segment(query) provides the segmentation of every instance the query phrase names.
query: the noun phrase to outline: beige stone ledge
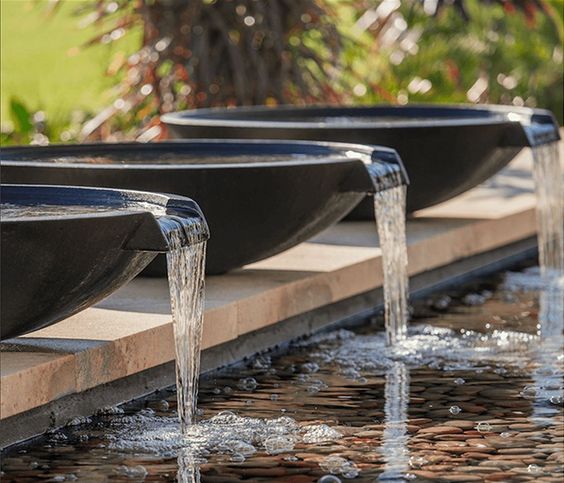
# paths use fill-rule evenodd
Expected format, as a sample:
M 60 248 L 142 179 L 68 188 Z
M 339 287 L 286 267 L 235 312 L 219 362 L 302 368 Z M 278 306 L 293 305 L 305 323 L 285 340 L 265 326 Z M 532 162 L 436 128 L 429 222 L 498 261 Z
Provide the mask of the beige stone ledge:
M 138 278 L 101 303 L 57 324 L 19 339 L 11 346 L 4 345 L 0 354 L 0 417 L 4 418 L 27 411 L 69 394 L 82 391 L 171 361 L 174 357 L 173 340 L 167 282 L 163 279 Z M 207 348 L 235 339 L 241 335 L 326 305 L 366 292 L 382 285 L 381 256 L 374 224 L 369 222 L 340 223 L 310 241 L 271 258 L 222 276 L 209 277 L 206 283 L 206 306 L 202 347 Z M 503 171 L 486 184 L 442 205 L 418 213 L 408 224 L 409 274 L 414 275 L 530 237 L 535 231 L 534 200 L 528 152 L 524 152 Z

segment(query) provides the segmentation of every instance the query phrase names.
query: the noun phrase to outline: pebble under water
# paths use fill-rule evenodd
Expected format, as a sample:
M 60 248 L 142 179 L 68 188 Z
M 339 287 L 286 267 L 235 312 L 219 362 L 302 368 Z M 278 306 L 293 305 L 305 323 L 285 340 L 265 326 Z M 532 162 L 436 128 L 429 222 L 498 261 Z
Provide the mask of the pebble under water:
M 541 281 L 535 268 L 515 273 L 504 273 L 416 302 L 408 337 L 393 348 L 387 346 L 384 333 L 373 324 L 319 334 L 293 344 L 284 355 L 261 354 L 241 364 L 204 377 L 200 385 L 197 422 L 181 435 L 176 410 L 176 393 L 171 389 L 122 407 L 104 408 L 93 418 L 78 418 L 65 427 L 27 445 L 14 447 L 3 453 L 1 481 L 152 481 L 221 482 L 257 481 L 338 483 L 348 481 L 519 481 L 562 482 L 564 476 L 563 343 L 561 333 L 541 340 L 537 335 Z

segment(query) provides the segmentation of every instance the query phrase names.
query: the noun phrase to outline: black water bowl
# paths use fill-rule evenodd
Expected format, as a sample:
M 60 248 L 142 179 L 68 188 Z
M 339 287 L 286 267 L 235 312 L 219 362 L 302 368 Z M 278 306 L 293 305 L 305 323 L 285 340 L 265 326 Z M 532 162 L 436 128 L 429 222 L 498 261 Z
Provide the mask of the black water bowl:
M 385 148 L 327 143 L 272 141 L 233 141 L 201 140 L 190 142 L 169 142 L 150 144 L 110 144 L 9 148 L 0 150 L 1 178 L 3 182 L 61 184 L 114 187 L 183 194 L 188 194 L 200 203 L 210 227 L 211 237 L 208 245 L 207 272 L 213 274 L 221 273 L 273 255 L 304 241 L 344 217 L 365 195 L 381 187 L 406 181 L 401 163 L 395 151 Z M 162 276 L 165 272 L 165 263 L 162 259 L 151 266 L 149 274 Z
M 203 109 L 168 114 L 161 117 L 173 136 L 179 138 L 198 138 L 203 137 L 234 138 L 294 139 L 348 142 L 389 146 L 397 150 L 403 161 L 411 182 L 408 192 L 407 209 L 411 212 L 443 202 L 485 181 L 508 163 L 523 148 L 559 139 L 558 126 L 550 112 L 544 110 L 498 106 L 463 106 L 436 105 L 430 106 L 382 106 L 368 107 L 247 107 L 227 109 Z M 373 218 L 373 204 L 364 202 L 353 214 L 356 219 Z
M 102 299 L 130 280 L 151 262 L 158 253 L 169 250 L 168 238 L 173 231 L 181 229 L 183 218 L 197 218 L 202 221 L 195 240 L 207 238 L 207 227 L 198 206 L 188 198 L 118 190 L 53 186 L 1 185 L 1 285 L 0 340 L 11 338 L 53 324 L 82 310 Z

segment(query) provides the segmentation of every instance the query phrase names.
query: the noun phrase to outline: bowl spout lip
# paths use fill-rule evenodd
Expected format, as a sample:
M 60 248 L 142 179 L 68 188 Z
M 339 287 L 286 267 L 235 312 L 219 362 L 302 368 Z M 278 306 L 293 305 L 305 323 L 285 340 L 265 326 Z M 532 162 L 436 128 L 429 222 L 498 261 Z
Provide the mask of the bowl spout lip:
M 197 226 L 194 230 L 194 235 L 191 244 L 209 239 L 209 229 L 204 215 L 196 202 L 184 196 L 140 191 L 93 187 L 50 185 L 8 184 L 2 183 L 0 191 L 0 199 L 2 204 L 6 203 L 26 205 L 57 205 L 63 208 L 61 214 L 49 214 L 38 216 L 23 216 L 0 220 L 2 225 L 44 222 L 57 222 L 87 218 L 128 217 L 132 218 L 134 228 L 122 248 L 126 250 L 164 252 L 170 250 L 170 233 L 187 224 L 182 220 L 193 220 Z M 65 205 L 80 205 L 107 208 L 102 211 L 90 213 L 64 213 Z
M 534 147 L 555 142 L 561 139 L 559 126 L 552 112 L 544 109 L 539 109 L 521 108 L 507 112 L 507 118 L 509 123 L 501 144 L 504 147 Z
M 346 192 L 357 192 L 371 194 L 379 192 L 396 187 L 409 185 L 409 179 L 403 163 L 398 153 L 393 149 L 380 146 L 370 146 L 371 150 L 370 156 L 359 156 L 360 162 L 357 163 L 351 173 L 341 185 L 341 191 Z M 351 157 L 359 154 L 351 151 Z

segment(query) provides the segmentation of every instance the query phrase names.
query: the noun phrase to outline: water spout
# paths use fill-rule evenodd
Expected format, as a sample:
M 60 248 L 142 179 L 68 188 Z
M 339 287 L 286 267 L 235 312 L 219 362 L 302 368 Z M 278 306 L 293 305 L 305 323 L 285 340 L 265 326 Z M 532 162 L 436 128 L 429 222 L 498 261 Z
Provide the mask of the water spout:
M 205 219 L 197 204 L 188 199 L 177 199 L 169 201 L 164 209 L 152 213 L 156 216 L 147 218 L 127 245 L 129 249 L 161 251 L 167 251 L 167 263 L 176 357 L 176 376 L 178 415 L 183 435 L 194 421 L 196 408 L 204 308 L 204 289 L 206 242 L 209 237 L 209 230 Z

